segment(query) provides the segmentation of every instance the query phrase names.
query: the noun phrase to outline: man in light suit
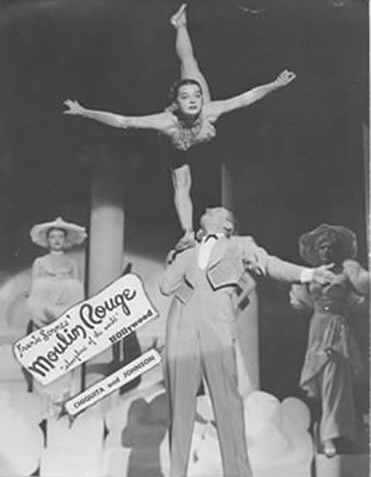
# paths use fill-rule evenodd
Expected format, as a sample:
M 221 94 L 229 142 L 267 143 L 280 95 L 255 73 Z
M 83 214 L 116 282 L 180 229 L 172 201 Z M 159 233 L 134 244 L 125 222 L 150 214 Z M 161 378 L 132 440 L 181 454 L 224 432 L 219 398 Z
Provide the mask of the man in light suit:
M 170 439 L 171 477 L 186 477 L 196 406 L 196 396 L 202 377 L 206 380 L 213 405 L 221 451 L 225 477 L 252 477 L 252 473 L 248 458 L 244 425 L 243 404 L 238 389 L 234 342 L 235 338 L 235 321 L 237 308 L 245 303 L 256 285 L 253 274 L 259 274 L 290 283 L 304 283 L 313 279 L 323 283 L 331 280 L 333 276 L 328 267 L 309 269 L 286 262 L 270 255 L 249 237 L 232 236 L 234 229 L 233 215 L 227 210 L 220 207 L 206 210 L 199 223 L 204 236 L 199 245 L 178 253 L 172 252 L 161 285 L 161 292 L 166 295 L 175 295 L 169 311 L 165 352 L 166 356 L 166 375 L 169 397 L 171 417 Z

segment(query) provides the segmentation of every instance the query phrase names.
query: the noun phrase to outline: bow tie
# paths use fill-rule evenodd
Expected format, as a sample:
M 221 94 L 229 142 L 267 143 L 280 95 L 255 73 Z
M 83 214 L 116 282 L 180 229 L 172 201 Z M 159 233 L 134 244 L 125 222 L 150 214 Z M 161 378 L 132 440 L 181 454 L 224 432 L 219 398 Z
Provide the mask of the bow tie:
M 209 239 L 213 239 L 218 240 L 218 236 L 215 234 L 209 234 L 205 237 L 205 241 L 206 243 Z

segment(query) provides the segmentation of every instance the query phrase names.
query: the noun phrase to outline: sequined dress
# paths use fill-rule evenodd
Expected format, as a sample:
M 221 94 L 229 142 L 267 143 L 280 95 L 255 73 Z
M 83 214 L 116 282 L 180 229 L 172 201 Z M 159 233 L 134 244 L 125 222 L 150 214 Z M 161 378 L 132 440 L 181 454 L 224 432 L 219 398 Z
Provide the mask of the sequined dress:
M 173 118 L 172 125 L 163 133 L 169 141 L 171 146 L 170 157 L 170 167 L 175 169 L 190 162 L 190 155 L 192 147 L 208 143 L 214 139 L 216 135 L 216 131 L 215 124 L 216 118 L 201 113 L 199 117 L 190 125 L 188 125 L 184 122 L 175 114 L 171 113 Z

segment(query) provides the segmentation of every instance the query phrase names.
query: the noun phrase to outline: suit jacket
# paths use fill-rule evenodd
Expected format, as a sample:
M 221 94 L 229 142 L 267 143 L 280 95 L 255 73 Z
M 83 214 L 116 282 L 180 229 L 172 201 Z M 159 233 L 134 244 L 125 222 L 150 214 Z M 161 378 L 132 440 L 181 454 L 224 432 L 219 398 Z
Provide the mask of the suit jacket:
M 214 246 L 205 273 L 211 288 L 216 292 L 224 288 L 233 288 L 239 298 L 239 304 L 243 303 L 256 286 L 256 281 L 246 269 L 246 262 L 259 266 L 267 277 L 277 280 L 291 283 L 300 282 L 300 277 L 303 267 L 295 265 L 270 255 L 262 248 L 257 245 L 252 237 L 246 236 L 235 236 L 228 238 L 220 238 Z M 174 294 L 183 304 L 187 304 L 189 300 L 195 291 L 200 273 L 197 263 L 199 244 L 195 247 L 186 250 L 177 255 L 173 261 L 168 266 L 160 285 L 161 290 L 164 295 Z

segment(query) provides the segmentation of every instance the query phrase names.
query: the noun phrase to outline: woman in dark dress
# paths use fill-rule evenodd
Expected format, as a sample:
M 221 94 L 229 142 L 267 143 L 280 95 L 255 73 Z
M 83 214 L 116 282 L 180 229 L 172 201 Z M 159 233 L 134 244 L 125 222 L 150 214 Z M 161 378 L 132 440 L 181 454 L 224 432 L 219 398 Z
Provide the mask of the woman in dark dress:
M 337 451 L 336 445 L 339 438 L 354 440 L 356 433 L 356 421 L 354 395 L 354 378 L 362 371 L 362 366 L 359 349 L 352 333 L 350 308 L 355 305 L 362 302 L 368 293 L 369 283 L 369 275 L 354 258 L 357 250 L 356 238 L 353 232 L 344 227 L 323 224 L 314 230 L 303 235 L 299 241 L 301 257 L 307 262 L 315 266 L 334 263 L 333 272 L 336 276 L 331 283 L 323 286 L 313 282 L 306 286 L 296 284 L 291 291 L 291 302 L 294 307 L 312 310 L 307 349 L 305 360 L 301 375 L 301 386 L 307 391 L 309 396 L 316 398 L 321 402 L 322 413 L 320 425 L 320 436 L 326 457 L 333 457 Z
M 220 116 L 236 109 L 248 106 L 264 97 L 268 94 L 291 83 L 295 78 L 295 74 L 286 70 L 281 73 L 273 82 L 259 86 L 229 99 L 216 101 L 211 100 L 208 86 L 195 58 L 192 45 L 187 28 L 186 9 L 186 4 L 183 4 L 175 15 L 171 16 L 171 23 L 176 30 L 176 52 L 180 62 L 180 80 L 174 84 L 170 91 L 171 104 L 165 111 L 151 115 L 134 117 L 93 110 L 84 107 L 76 101 L 66 100 L 64 104 L 68 107 L 64 114 L 76 115 L 95 120 L 114 127 L 126 129 L 132 128 L 157 130 L 168 138 L 175 150 L 185 154 L 177 154 L 172 169 L 175 208 L 184 234 L 180 242 L 182 246 L 192 243 L 194 239 L 193 222 L 193 207 L 190 194 L 191 184 L 191 172 L 186 153 L 193 146 L 210 141 L 216 136 L 215 125 Z

